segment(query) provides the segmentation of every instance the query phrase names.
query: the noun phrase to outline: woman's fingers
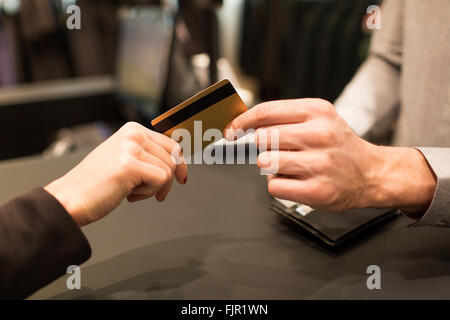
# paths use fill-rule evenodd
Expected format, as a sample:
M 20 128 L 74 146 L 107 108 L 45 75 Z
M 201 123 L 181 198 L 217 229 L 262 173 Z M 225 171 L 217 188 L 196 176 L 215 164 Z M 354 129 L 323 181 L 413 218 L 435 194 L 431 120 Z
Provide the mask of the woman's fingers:
M 149 187 L 149 190 L 153 190 L 156 192 L 163 188 L 165 184 L 171 181 L 173 177 L 172 173 L 165 164 L 161 166 L 153 164 L 148 161 L 147 162 L 139 161 L 137 165 L 138 167 L 137 169 L 141 180 L 141 184 L 144 184 Z M 166 166 L 166 168 L 163 167 Z
M 130 202 L 134 202 L 144 200 L 149 198 L 153 195 L 141 195 L 135 194 L 131 194 L 127 196 L 127 200 Z
M 162 160 L 156 156 L 148 153 L 145 153 L 141 156 L 143 163 L 148 164 L 155 166 L 164 171 L 164 175 L 160 172 L 161 175 L 160 180 L 158 180 L 154 183 L 143 181 L 144 185 L 139 186 L 131 193 L 140 195 L 151 194 L 157 194 L 157 200 L 160 201 L 164 200 L 170 190 L 173 183 L 173 179 L 174 173 L 173 168 L 171 168 Z
M 173 184 L 173 179 L 172 179 L 169 181 L 156 193 L 155 198 L 159 201 L 164 201 L 168 194 Z
M 142 146 L 146 152 L 147 153 L 152 155 L 156 157 L 162 161 L 174 172 L 175 172 L 176 166 L 176 161 L 172 156 L 171 154 L 166 151 L 163 147 L 147 139 L 147 140 L 142 143 Z
M 182 154 L 180 145 L 176 142 L 168 137 L 156 132 L 152 131 L 147 131 L 147 137 L 152 143 L 152 148 L 156 144 L 162 148 L 171 156 L 171 160 L 176 160 L 175 176 L 178 182 L 182 184 L 186 183 L 187 179 L 188 171 L 187 167 L 186 162 Z M 145 148 L 149 148 L 148 146 Z

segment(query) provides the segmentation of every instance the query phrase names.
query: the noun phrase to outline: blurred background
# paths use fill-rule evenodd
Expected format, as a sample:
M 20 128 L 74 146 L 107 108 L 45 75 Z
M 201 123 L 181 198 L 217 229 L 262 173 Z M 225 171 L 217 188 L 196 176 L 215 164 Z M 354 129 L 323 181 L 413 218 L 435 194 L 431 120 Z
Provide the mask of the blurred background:
M 82 149 L 91 149 L 108 137 L 125 122 L 133 119 L 150 128 L 150 120 L 213 83 L 224 78 L 230 79 L 249 108 L 260 101 L 285 98 L 318 97 L 334 101 L 367 55 L 371 31 L 365 29 L 368 5 L 379 4 L 377 0 L 91 0 L 0 0 L 0 160 L 32 155 L 55 157 Z M 67 7 L 77 5 L 81 10 L 81 30 L 70 30 L 67 26 Z

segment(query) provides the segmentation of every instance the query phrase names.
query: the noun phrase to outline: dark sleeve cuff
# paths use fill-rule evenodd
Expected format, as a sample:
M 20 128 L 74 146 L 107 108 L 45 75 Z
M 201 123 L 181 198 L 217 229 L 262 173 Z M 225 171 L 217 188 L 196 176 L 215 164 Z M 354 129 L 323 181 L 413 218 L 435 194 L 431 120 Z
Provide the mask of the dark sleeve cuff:
M 90 245 L 79 227 L 59 202 L 42 188 L 37 188 L 11 201 L 0 208 L 0 299 L 17 299 L 24 298 L 66 273 L 67 267 L 71 265 L 78 265 L 89 259 L 91 252 Z

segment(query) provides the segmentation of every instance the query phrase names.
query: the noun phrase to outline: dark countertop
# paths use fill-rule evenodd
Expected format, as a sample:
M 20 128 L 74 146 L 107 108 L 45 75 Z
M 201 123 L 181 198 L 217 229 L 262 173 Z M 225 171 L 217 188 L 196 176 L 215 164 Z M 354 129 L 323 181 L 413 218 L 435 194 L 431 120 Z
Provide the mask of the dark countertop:
M 255 166 L 241 165 L 204 166 L 190 165 L 187 186 L 176 185 L 163 204 L 152 199 L 133 204 L 125 202 L 108 217 L 83 229 L 91 244 L 93 252 L 92 258 L 81 267 L 81 290 L 67 291 L 65 276 L 34 294 L 31 298 L 98 298 L 179 299 L 362 299 L 382 298 L 407 299 L 416 298 L 435 299 L 450 298 L 450 230 L 437 228 L 406 228 L 411 221 L 401 217 L 352 243 L 338 250 L 331 251 L 303 234 L 295 227 L 269 209 L 269 199 L 264 178 Z M 31 158 L 0 163 L 0 204 L 36 186 L 43 185 L 63 174 L 81 159 L 81 154 L 49 160 Z M 381 290 L 367 290 L 367 267 L 373 263 L 381 267 Z

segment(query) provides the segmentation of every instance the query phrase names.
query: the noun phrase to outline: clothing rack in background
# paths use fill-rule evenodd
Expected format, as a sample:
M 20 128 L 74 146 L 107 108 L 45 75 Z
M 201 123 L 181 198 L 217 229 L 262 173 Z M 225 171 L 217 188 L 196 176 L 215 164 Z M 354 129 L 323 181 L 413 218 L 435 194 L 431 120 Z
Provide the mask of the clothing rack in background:
M 241 50 L 240 56 L 241 67 L 244 72 L 257 78 L 260 85 L 261 99 L 266 100 L 271 99 L 309 97 L 320 97 L 331 101 L 335 100 L 365 58 L 367 53 L 370 35 L 363 30 L 363 20 L 369 5 L 380 4 L 379 0 L 260 0 L 245 0 Z

